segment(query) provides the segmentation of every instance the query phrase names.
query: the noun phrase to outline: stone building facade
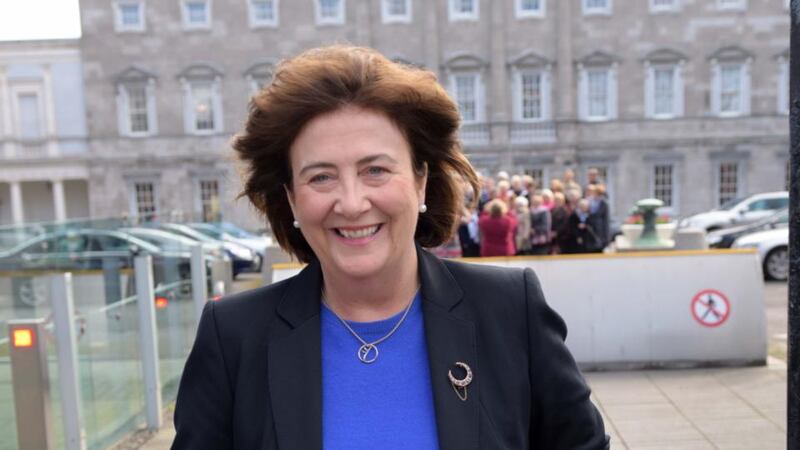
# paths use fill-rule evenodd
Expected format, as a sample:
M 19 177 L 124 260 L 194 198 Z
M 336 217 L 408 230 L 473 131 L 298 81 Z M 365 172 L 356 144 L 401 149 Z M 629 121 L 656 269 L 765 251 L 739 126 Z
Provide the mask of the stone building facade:
M 77 40 L 49 40 L 45 41 L 12 41 L 0 43 L 0 226 L 24 223 L 58 221 L 89 216 L 90 211 L 88 190 L 89 168 L 89 157 L 80 54 Z
M 788 66 L 789 24 L 788 1 L 782 0 L 91 0 L 81 0 L 82 54 L 92 162 L 89 175 L 91 215 L 180 215 L 202 220 L 220 217 L 254 227 L 261 225 L 244 200 L 235 201 L 241 183 L 231 161 L 229 141 L 246 116 L 248 98 L 269 78 L 274 63 L 308 48 L 341 41 L 373 47 L 390 57 L 434 70 L 459 104 L 464 120 L 461 137 L 472 163 L 487 174 L 500 170 L 531 174 L 545 184 L 571 167 L 582 181 L 588 168 L 598 168 L 609 188 L 613 215 L 621 218 L 638 198 L 656 196 L 666 200 L 673 215 L 686 215 L 716 206 L 729 198 L 757 192 L 785 189 L 788 157 Z

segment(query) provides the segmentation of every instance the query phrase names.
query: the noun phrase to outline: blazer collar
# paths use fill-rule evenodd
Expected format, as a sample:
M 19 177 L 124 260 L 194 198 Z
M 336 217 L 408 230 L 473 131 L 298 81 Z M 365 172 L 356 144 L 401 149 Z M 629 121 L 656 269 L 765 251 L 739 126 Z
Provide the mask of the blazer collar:
M 480 380 L 477 357 L 475 329 L 467 310 L 460 307 L 463 291 L 443 262 L 417 245 L 418 264 L 423 302 L 423 312 L 440 450 L 479 449 L 479 404 L 478 387 Z M 303 443 L 302 448 L 317 449 L 322 447 L 321 425 L 322 419 L 322 383 L 319 304 L 322 276 L 319 262 L 314 260 L 292 280 L 278 306 L 276 311 L 289 327 L 275 327 L 269 349 L 269 388 L 274 422 L 279 448 L 298 448 L 298 443 Z M 448 371 L 452 369 L 457 377 L 455 362 L 463 362 L 472 367 L 474 379 L 467 389 L 467 401 L 458 399 L 448 378 Z

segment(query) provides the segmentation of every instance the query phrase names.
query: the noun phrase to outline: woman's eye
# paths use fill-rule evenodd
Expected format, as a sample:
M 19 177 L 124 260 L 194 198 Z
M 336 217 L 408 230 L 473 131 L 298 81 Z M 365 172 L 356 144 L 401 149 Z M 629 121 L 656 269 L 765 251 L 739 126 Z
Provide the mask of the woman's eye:
M 325 174 L 319 174 L 310 178 L 309 181 L 311 183 L 323 183 L 330 180 L 331 178 L 329 175 Z
M 381 175 L 388 172 L 388 170 L 384 169 L 386 168 L 375 166 L 367 168 L 367 172 L 368 174 L 374 176 Z

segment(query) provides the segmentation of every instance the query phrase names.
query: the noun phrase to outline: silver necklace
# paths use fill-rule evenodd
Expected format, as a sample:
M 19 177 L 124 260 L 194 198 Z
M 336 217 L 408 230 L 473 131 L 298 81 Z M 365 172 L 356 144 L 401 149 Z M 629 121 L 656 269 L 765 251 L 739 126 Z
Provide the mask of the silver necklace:
M 344 326 L 362 345 L 358 348 L 357 355 L 358 359 L 363 363 L 370 364 L 377 360 L 379 353 L 377 345 L 384 341 L 394 334 L 406 318 L 416 297 L 416 292 L 405 309 L 400 319 L 388 333 L 382 337 L 372 342 L 368 342 L 359 336 L 356 331 L 351 328 L 349 324 L 336 313 L 326 301 L 324 289 L 321 292 L 321 298 L 322 302 Z

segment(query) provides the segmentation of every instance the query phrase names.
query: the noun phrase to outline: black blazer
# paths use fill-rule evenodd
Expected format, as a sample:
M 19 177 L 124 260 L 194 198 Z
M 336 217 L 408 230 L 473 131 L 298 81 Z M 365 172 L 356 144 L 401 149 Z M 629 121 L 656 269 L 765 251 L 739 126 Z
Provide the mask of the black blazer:
M 487 449 L 608 449 L 608 441 L 600 415 L 589 400 L 590 392 L 564 342 L 567 330 L 562 319 L 545 303 L 537 278 L 531 269 L 519 270 L 444 261 L 418 248 L 424 319 L 440 448 L 444 450 Z M 207 304 L 181 380 L 174 417 L 177 432 L 172 449 L 321 449 L 322 387 L 320 337 L 320 264 L 314 261 L 295 277 Z M 465 402 L 458 398 L 446 375 L 458 360 L 471 366 L 474 376 Z

